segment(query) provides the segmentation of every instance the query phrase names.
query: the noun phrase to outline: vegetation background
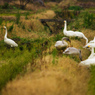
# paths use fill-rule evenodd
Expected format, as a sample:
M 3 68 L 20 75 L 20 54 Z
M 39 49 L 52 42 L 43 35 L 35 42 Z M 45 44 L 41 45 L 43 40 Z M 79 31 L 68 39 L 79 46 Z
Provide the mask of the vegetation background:
M 54 46 L 55 42 L 62 39 L 62 37 L 64 37 L 63 31 L 64 27 L 64 20 L 68 20 L 68 30 L 71 29 L 69 30 L 79 31 L 85 34 L 89 41 L 93 39 L 95 35 L 95 5 L 94 0 L 39 0 L 0 0 L 0 95 L 55 95 L 94 95 L 95 89 L 95 73 L 94 75 L 95 70 L 95 66 L 91 66 L 90 68 L 84 67 L 79 67 L 78 65 L 80 62 L 78 55 L 64 55 L 63 56 L 62 51 L 58 51 Z M 70 38 L 71 41 L 73 46 L 77 48 L 81 49 L 82 53 L 83 60 L 85 60 L 90 55 L 90 51 L 88 49 L 84 49 L 83 46 L 85 45 L 85 41 L 84 39 L 74 38 Z M 8 37 L 12 39 L 17 43 L 18 43 L 18 47 L 14 48 L 12 48 L 4 43 L 3 39 L 4 41 L 5 30 L 2 29 L 3 26 L 6 26 L 8 31 Z M 56 19 L 61 21 L 59 22 L 46 22 L 45 26 L 42 22 L 41 22 L 41 19 Z

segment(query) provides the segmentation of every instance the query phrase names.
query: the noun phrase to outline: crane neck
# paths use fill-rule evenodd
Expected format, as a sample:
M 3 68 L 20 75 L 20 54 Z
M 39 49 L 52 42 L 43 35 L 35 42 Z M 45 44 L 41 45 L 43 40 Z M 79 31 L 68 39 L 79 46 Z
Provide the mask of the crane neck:
M 5 34 L 4 39 L 8 38 L 7 37 L 7 29 L 5 29 Z
M 94 47 L 92 47 L 91 54 L 94 54 Z
M 64 31 L 67 31 L 67 22 L 65 22 L 64 27 Z

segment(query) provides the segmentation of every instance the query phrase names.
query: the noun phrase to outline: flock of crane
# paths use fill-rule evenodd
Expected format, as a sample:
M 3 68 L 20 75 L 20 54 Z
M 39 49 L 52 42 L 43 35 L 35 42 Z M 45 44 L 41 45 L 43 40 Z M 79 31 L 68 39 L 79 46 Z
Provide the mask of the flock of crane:
M 95 55 L 94 51 L 95 45 L 95 36 L 93 40 L 88 43 L 88 40 L 82 32 L 74 31 L 69 30 L 71 31 L 67 31 L 67 23 L 65 19 L 64 23 L 64 27 L 63 34 L 66 36 L 68 36 L 66 37 L 64 37 L 63 36 L 62 41 L 58 41 L 55 43 L 55 47 L 58 49 L 66 48 L 64 52 L 62 53 L 65 54 L 69 54 L 67 55 L 74 54 L 78 54 L 81 61 L 79 64 L 80 65 L 85 66 L 83 65 L 91 66 L 89 65 L 94 65 L 95 63 Z M 68 37 L 72 37 L 76 37 L 83 38 L 86 40 L 86 45 L 82 48 L 89 48 L 89 49 L 91 52 L 90 56 L 87 58 L 89 59 L 87 59 L 83 61 L 82 62 L 81 50 L 76 48 L 72 46 L 69 46 L 68 47 L 68 43 L 65 41 L 63 40 L 66 40 L 70 42 L 70 45 L 71 45 L 71 42 L 69 38 Z M 6 26 L 3 26 L 3 30 L 4 28 L 5 30 L 4 42 L 12 47 L 17 47 L 18 45 L 16 42 L 11 39 L 7 38 L 7 30 Z
M 69 55 L 74 54 L 78 54 L 81 61 L 79 64 L 79 65 L 84 66 L 90 66 L 95 64 L 95 55 L 94 51 L 95 45 L 95 36 L 93 40 L 88 43 L 88 40 L 82 32 L 74 31 L 70 31 L 72 30 L 68 31 L 67 28 L 67 23 L 65 19 L 64 23 L 64 27 L 63 34 L 66 36 L 68 36 L 66 37 L 64 37 L 63 36 L 62 41 L 58 41 L 55 43 L 55 47 L 58 49 L 62 49 L 66 48 L 64 52 L 62 53 L 64 54 L 68 54 Z M 91 52 L 90 57 L 89 55 L 88 59 L 84 60 L 85 61 L 82 61 L 81 50 L 76 48 L 72 46 L 68 46 L 68 43 L 65 41 L 63 40 L 66 40 L 70 42 L 71 45 L 71 42 L 69 38 L 68 37 L 72 37 L 76 37 L 85 39 L 86 41 L 86 45 L 82 48 L 88 48 Z

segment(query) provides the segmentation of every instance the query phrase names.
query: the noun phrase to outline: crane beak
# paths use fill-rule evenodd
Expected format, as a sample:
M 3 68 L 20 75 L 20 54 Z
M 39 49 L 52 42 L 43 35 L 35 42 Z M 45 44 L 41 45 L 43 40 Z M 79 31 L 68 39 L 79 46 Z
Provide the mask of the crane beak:
M 86 47 L 89 48 L 90 48 L 90 44 L 89 46 Z

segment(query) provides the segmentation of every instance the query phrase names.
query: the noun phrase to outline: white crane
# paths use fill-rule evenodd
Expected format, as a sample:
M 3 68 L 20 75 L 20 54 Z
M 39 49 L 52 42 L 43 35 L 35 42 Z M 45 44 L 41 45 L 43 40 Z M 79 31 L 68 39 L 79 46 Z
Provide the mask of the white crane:
M 7 30 L 6 26 L 3 26 L 3 30 L 4 28 L 5 30 L 4 42 L 12 47 L 17 47 L 18 45 L 16 42 L 11 39 L 7 38 Z
M 88 59 L 91 58 L 95 57 L 95 55 L 94 51 L 95 45 L 94 40 L 91 41 L 83 47 L 86 48 L 90 48 L 91 53 L 89 57 L 88 58 Z
M 69 44 L 65 41 L 63 40 L 66 40 L 70 42 L 71 43 L 70 39 L 66 37 L 64 37 L 63 36 L 62 41 L 58 41 L 55 43 L 55 47 L 58 49 L 62 49 L 67 47 L 68 45 Z
M 69 37 L 75 37 L 84 38 L 86 41 L 86 45 L 88 42 L 88 40 L 82 32 L 74 31 L 71 30 L 67 31 L 67 23 L 65 19 L 64 24 L 65 22 L 64 27 L 63 34 Z

